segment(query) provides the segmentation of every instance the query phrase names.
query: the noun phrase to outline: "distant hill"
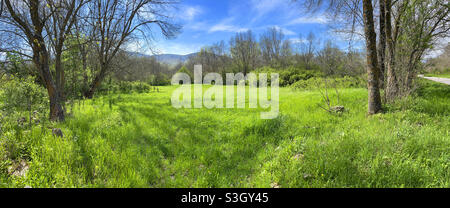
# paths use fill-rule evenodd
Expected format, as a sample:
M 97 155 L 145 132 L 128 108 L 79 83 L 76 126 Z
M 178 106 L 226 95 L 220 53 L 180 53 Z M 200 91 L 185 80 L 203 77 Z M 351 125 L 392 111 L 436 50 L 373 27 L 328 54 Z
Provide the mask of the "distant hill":
M 130 53 L 132 56 L 141 57 L 155 57 L 157 61 L 173 66 L 179 63 L 184 63 L 190 58 L 197 55 L 197 53 L 188 54 L 186 55 L 168 54 L 150 55 L 143 54 L 134 52 L 130 52 Z
M 197 53 L 191 53 L 193 54 L 184 55 L 168 54 L 154 55 L 155 58 L 160 62 L 165 63 L 170 65 L 173 64 L 184 63 L 190 58 L 197 55 Z

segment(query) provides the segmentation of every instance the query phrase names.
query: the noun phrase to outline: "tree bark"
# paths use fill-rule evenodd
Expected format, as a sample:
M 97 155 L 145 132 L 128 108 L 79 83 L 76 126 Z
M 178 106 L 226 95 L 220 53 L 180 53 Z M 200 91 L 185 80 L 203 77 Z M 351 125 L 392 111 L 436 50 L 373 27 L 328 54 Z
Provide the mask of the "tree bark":
M 56 121 L 61 122 L 65 120 L 65 114 L 61 104 L 62 100 L 60 96 L 60 91 L 54 83 L 50 73 L 49 62 L 49 56 L 45 49 L 41 49 L 33 52 L 33 60 L 35 65 L 38 69 L 41 79 L 45 86 L 47 90 L 49 96 L 50 106 L 50 121 Z
M 385 19 L 386 24 L 385 25 L 386 29 L 387 53 L 387 79 L 386 88 L 385 92 L 387 100 L 391 101 L 397 97 L 399 92 L 399 87 L 397 77 L 394 69 L 396 61 L 395 60 L 395 48 L 392 30 L 391 18 L 392 12 L 392 5 L 391 0 L 384 0 L 385 2 L 385 10 L 386 14 Z
M 380 68 L 380 88 L 384 88 L 385 78 L 385 74 L 386 66 L 385 62 L 386 56 L 386 33 L 385 28 L 386 20 L 385 15 L 386 17 L 386 7 L 385 0 L 379 0 L 380 10 L 380 15 L 379 24 L 380 24 L 379 28 L 379 32 L 380 36 L 379 41 L 378 55 Z
M 420 61 L 424 53 L 424 51 L 425 49 L 421 50 L 414 50 L 411 54 L 409 59 L 407 69 L 408 69 L 407 74 L 405 88 L 405 93 L 410 93 L 413 88 L 413 82 L 414 80 L 417 76 L 417 68 L 416 68 Z
M 368 88 L 369 92 L 368 108 L 368 112 L 370 115 L 380 113 L 382 109 L 381 99 L 380 92 L 379 84 L 380 80 L 380 70 L 378 65 L 377 48 L 376 43 L 377 45 L 376 35 L 374 27 L 373 11 L 372 0 L 363 0 L 363 13 L 364 19 L 365 35 L 367 51 Z
M 56 51 L 55 58 L 55 62 L 56 86 L 59 90 L 59 96 L 63 102 L 65 101 L 65 97 L 64 93 L 65 87 L 65 80 L 64 78 L 65 76 L 61 58 L 62 58 L 62 46 L 61 49 Z

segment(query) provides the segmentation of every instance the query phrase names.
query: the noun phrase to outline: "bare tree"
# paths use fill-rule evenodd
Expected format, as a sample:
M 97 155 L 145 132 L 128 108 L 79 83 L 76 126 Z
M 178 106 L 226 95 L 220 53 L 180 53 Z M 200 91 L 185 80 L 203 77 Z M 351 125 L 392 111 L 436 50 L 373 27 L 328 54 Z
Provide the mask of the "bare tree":
M 318 46 L 319 45 L 321 44 L 321 41 L 317 39 L 313 32 L 309 32 L 306 38 L 304 40 L 302 35 L 299 36 L 299 41 L 295 43 L 296 52 L 296 56 L 297 62 L 303 66 L 308 70 L 312 69 L 312 67 L 314 63 L 314 59 L 316 55 Z
M 62 99 L 60 96 L 60 90 L 55 83 L 50 70 L 50 54 L 48 50 L 49 47 L 45 39 L 47 32 L 45 27 L 48 22 L 52 12 L 47 6 L 53 2 L 49 1 L 43 2 L 38 0 L 18 1 L 4 0 L 4 4 L 6 9 L 1 16 L 1 23 L 11 30 L 4 30 L 3 33 L 9 36 L 14 36 L 19 39 L 31 49 L 31 55 L 27 54 L 26 52 L 21 54 L 27 57 L 31 57 L 39 76 L 40 80 L 47 89 L 50 101 L 50 119 L 56 121 L 63 121 L 65 118 L 63 109 L 61 105 Z
M 200 51 L 196 56 L 191 57 L 187 64 L 187 68 L 193 69 L 194 65 L 199 64 L 203 65 L 203 72 L 216 72 L 224 74 L 229 67 L 231 59 L 227 53 L 226 47 L 224 41 L 219 41 L 221 42 L 215 43 L 211 46 L 204 47 Z
M 307 70 L 311 69 L 311 65 L 316 51 L 316 46 L 318 43 L 317 41 L 316 43 L 316 38 L 313 32 L 310 32 L 307 37 L 306 42 L 306 47 L 304 53 L 304 59 L 306 66 Z
M 279 29 L 275 27 L 271 27 L 269 28 L 260 37 L 260 46 L 264 63 L 264 64 L 269 65 L 275 67 L 280 65 L 282 49 L 283 39 L 284 41 L 284 36 L 283 32 Z
M 114 0 L 110 1 L 100 0 L 92 0 L 88 5 L 89 12 L 91 16 L 86 20 L 89 27 L 89 34 L 93 39 L 96 46 L 96 52 L 99 63 L 90 87 L 83 95 L 87 98 L 92 98 L 95 92 L 100 85 L 107 74 L 113 70 L 112 63 L 118 52 L 130 42 L 130 40 L 138 38 L 142 40 L 150 38 L 155 25 L 160 30 L 164 36 L 169 38 L 175 36 L 179 30 L 179 27 L 171 22 L 171 18 L 168 14 L 168 9 L 174 6 L 177 1 L 169 0 L 161 0 L 157 1 L 149 0 Z
M 317 53 L 317 60 L 325 74 L 329 76 L 341 75 L 345 75 L 345 72 L 343 68 L 345 55 L 340 49 L 333 45 L 331 41 L 327 41 L 323 49 Z
M 281 66 L 284 67 L 285 67 L 292 63 L 293 52 L 293 48 L 292 43 L 290 40 L 284 40 L 281 47 L 280 62 Z
M 233 60 L 238 67 L 243 73 L 245 76 L 252 68 L 256 67 L 260 53 L 259 47 L 257 42 L 251 30 L 250 31 L 237 33 L 230 41 L 230 49 Z
M 48 42 L 49 42 L 54 54 L 55 68 L 55 82 L 56 86 L 59 90 L 61 100 L 64 101 L 65 99 L 64 90 L 65 86 L 65 71 L 63 67 L 62 60 L 62 55 L 67 37 L 71 34 L 73 27 L 76 22 L 78 14 L 80 10 L 90 0 L 60 0 L 58 1 L 49 1 L 46 6 L 50 9 L 50 14 L 47 22 L 44 26 L 46 29 Z
M 380 69 L 378 64 L 377 47 L 377 42 L 374 23 L 374 9 L 371 0 L 363 0 L 362 2 L 358 0 L 329 0 L 327 1 L 317 0 L 304 1 L 304 6 L 311 11 L 315 11 L 319 8 L 325 6 L 329 14 L 336 19 L 341 20 L 342 24 L 335 24 L 344 28 L 338 31 L 341 32 L 345 32 L 351 34 L 358 34 L 358 26 L 363 26 L 364 30 L 364 36 L 366 41 L 367 65 L 369 98 L 368 105 L 368 114 L 376 114 L 381 112 L 382 108 L 380 90 L 379 81 L 380 83 Z

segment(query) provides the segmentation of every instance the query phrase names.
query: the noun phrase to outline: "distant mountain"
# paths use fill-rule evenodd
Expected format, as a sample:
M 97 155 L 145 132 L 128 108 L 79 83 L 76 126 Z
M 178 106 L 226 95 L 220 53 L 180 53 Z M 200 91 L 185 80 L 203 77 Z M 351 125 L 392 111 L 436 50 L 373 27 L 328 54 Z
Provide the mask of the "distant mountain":
M 168 54 L 154 55 L 155 58 L 160 62 L 165 63 L 171 65 L 175 65 L 179 63 L 185 63 L 190 58 L 198 54 L 196 53 L 191 53 L 193 54 L 184 55 Z
M 188 59 L 192 57 L 197 55 L 197 53 L 188 54 L 186 55 L 168 54 L 150 55 L 143 54 L 141 53 L 131 52 L 129 53 L 133 56 L 140 57 L 155 57 L 157 61 L 173 66 L 179 63 L 184 63 L 188 61 Z

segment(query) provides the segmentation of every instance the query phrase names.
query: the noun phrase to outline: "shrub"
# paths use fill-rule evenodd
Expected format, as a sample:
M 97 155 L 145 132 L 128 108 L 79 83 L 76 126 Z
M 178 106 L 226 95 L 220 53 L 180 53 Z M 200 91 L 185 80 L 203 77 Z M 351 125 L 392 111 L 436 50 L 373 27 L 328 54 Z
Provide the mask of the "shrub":
M 142 82 L 132 82 L 131 85 L 131 87 L 134 92 L 143 93 L 150 91 L 151 87 L 149 84 Z
M 18 118 L 20 116 L 25 116 L 22 114 L 27 113 L 27 117 L 29 118 L 31 124 L 32 114 L 37 120 L 36 116 L 37 112 L 45 112 L 47 108 L 48 102 L 48 95 L 45 89 L 41 86 L 35 83 L 33 77 L 22 78 L 18 78 L 12 77 L 1 86 L 2 90 L 0 93 L 0 100 L 3 101 L 1 106 L 4 116 L 8 117 L 13 120 Z M 36 113 L 32 113 L 33 111 Z
M 344 76 L 346 77 L 338 78 L 317 78 L 317 77 L 306 80 L 302 80 L 298 81 L 291 86 L 293 90 L 312 90 L 320 88 L 324 88 L 326 83 L 328 87 L 347 88 L 363 88 L 367 86 L 366 84 L 367 82 L 361 77 L 354 77 Z
M 306 70 L 302 68 L 291 66 L 290 67 L 283 69 L 278 70 L 268 67 L 263 67 L 256 70 L 253 72 L 258 74 L 261 73 L 268 73 L 266 74 L 275 73 L 279 73 L 280 82 L 280 86 L 283 87 L 289 86 L 299 81 L 303 80 L 307 80 L 316 77 L 321 77 L 324 75 L 320 72 L 315 70 Z M 268 76 L 268 83 L 270 84 L 271 79 L 270 81 L 271 76 Z
M 166 86 L 171 85 L 171 80 L 166 74 L 160 73 L 159 74 L 150 76 L 148 83 L 152 86 Z

